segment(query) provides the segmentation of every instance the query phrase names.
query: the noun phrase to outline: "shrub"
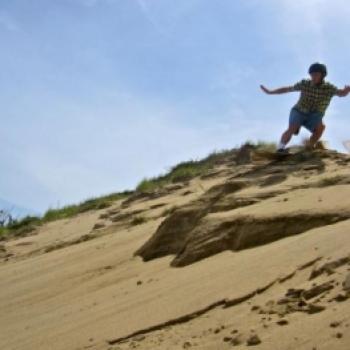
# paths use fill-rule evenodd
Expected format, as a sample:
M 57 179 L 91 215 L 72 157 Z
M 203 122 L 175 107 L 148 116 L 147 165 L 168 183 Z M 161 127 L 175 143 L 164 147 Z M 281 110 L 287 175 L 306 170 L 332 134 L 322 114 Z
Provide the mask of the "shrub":
M 150 179 L 145 178 L 137 185 L 136 190 L 138 192 L 151 192 L 159 188 L 163 187 L 166 183 L 167 182 L 154 177 L 155 178 L 148 178 Z
M 38 226 L 44 223 L 66 218 L 72 217 L 78 214 L 92 210 L 97 210 L 106 208 L 112 205 L 114 201 L 123 198 L 131 193 L 130 191 L 125 191 L 120 193 L 116 193 L 96 198 L 89 199 L 77 205 L 70 205 L 55 209 L 48 209 L 42 217 L 32 216 L 28 216 L 19 220 L 14 220 L 5 226 L 0 228 L 0 240 L 10 236 L 24 236 L 36 230 Z
M 134 225 L 138 225 L 146 222 L 148 220 L 144 217 L 140 216 L 136 216 L 132 219 L 131 224 Z
M 166 174 L 157 177 L 147 178 L 142 179 L 136 188 L 136 191 L 141 192 L 150 192 L 163 187 L 168 184 L 180 182 L 189 180 L 197 176 L 202 175 L 206 173 L 219 161 L 231 154 L 233 150 L 223 150 L 219 151 L 215 151 L 211 153 L 205 158 L 201 160 L 191 160 L 180 163 L 170 168 Z
M 77 205 L 70 205 L 55 209 L 49 209 L 44 215 L 42 219 L 45 223 L 46 222 L 72 217 L 78 214 L 89 211 L 94 210 L 99 210 L 107 208 L 111 206 L 114 201 L 121 199 L 131 193 L 129 191 L 125 191 L 121 193 L 116 193 L 105 196 L 94 198 L 89 199 Z

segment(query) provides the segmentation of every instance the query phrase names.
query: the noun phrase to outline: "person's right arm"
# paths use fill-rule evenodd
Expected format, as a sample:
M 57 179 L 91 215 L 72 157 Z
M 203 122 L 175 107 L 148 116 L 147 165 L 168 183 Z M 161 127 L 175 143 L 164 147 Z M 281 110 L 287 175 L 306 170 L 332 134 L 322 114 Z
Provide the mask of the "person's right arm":
M 293 88 L 294 87 L 283 87 L 276 89 L 272 90 L 267 88 L 263 85 L 260 85 L 260 88 L 267 94 L 281 94 L 290 92 L 295 91 Z

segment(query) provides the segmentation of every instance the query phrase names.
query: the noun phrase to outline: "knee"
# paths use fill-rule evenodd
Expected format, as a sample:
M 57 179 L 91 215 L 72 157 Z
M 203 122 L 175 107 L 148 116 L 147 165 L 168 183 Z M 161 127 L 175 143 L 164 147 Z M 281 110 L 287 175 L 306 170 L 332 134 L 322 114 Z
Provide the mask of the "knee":
M 323 133 L 326 127 L 322 122 L 321 124 L 320 124 L 315 128 L 315 132 L 319 134 Z

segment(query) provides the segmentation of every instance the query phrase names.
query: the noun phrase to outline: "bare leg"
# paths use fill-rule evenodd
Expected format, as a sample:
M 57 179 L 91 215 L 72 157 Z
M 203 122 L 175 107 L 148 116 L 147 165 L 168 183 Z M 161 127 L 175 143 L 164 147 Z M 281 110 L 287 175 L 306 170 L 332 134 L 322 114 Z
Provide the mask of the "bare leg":
M 293 134 L 299 130 L 300 125 L 296 124 L 290 124 L 287 130 L 282 134 L 281 141 L 284 145 L 288 144 L 291 139 Z
M 310 138 L 309 145 L 310 147 L 314 147 L 315 145 L 319 140 L 322 136 L 323 133 L 325 129 L 325 125 L 322 123 L 321 123 L 317 125 L 313 133 Z

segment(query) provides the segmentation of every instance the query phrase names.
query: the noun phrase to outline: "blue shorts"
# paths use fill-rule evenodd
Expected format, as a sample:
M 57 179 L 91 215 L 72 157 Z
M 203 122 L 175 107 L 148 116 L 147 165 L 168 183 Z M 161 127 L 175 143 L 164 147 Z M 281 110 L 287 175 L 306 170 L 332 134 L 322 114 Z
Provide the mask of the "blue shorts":
M 300 111 L 293 107 L 290 112 L 289 122 L 290 126 L 292 124 L 302 126 L 309 130 L 310 132 L 314 132 L 315 128 L 321 123 L 322 123 L 323 116 L 321 113 L 317 112 L 304 113 Z

